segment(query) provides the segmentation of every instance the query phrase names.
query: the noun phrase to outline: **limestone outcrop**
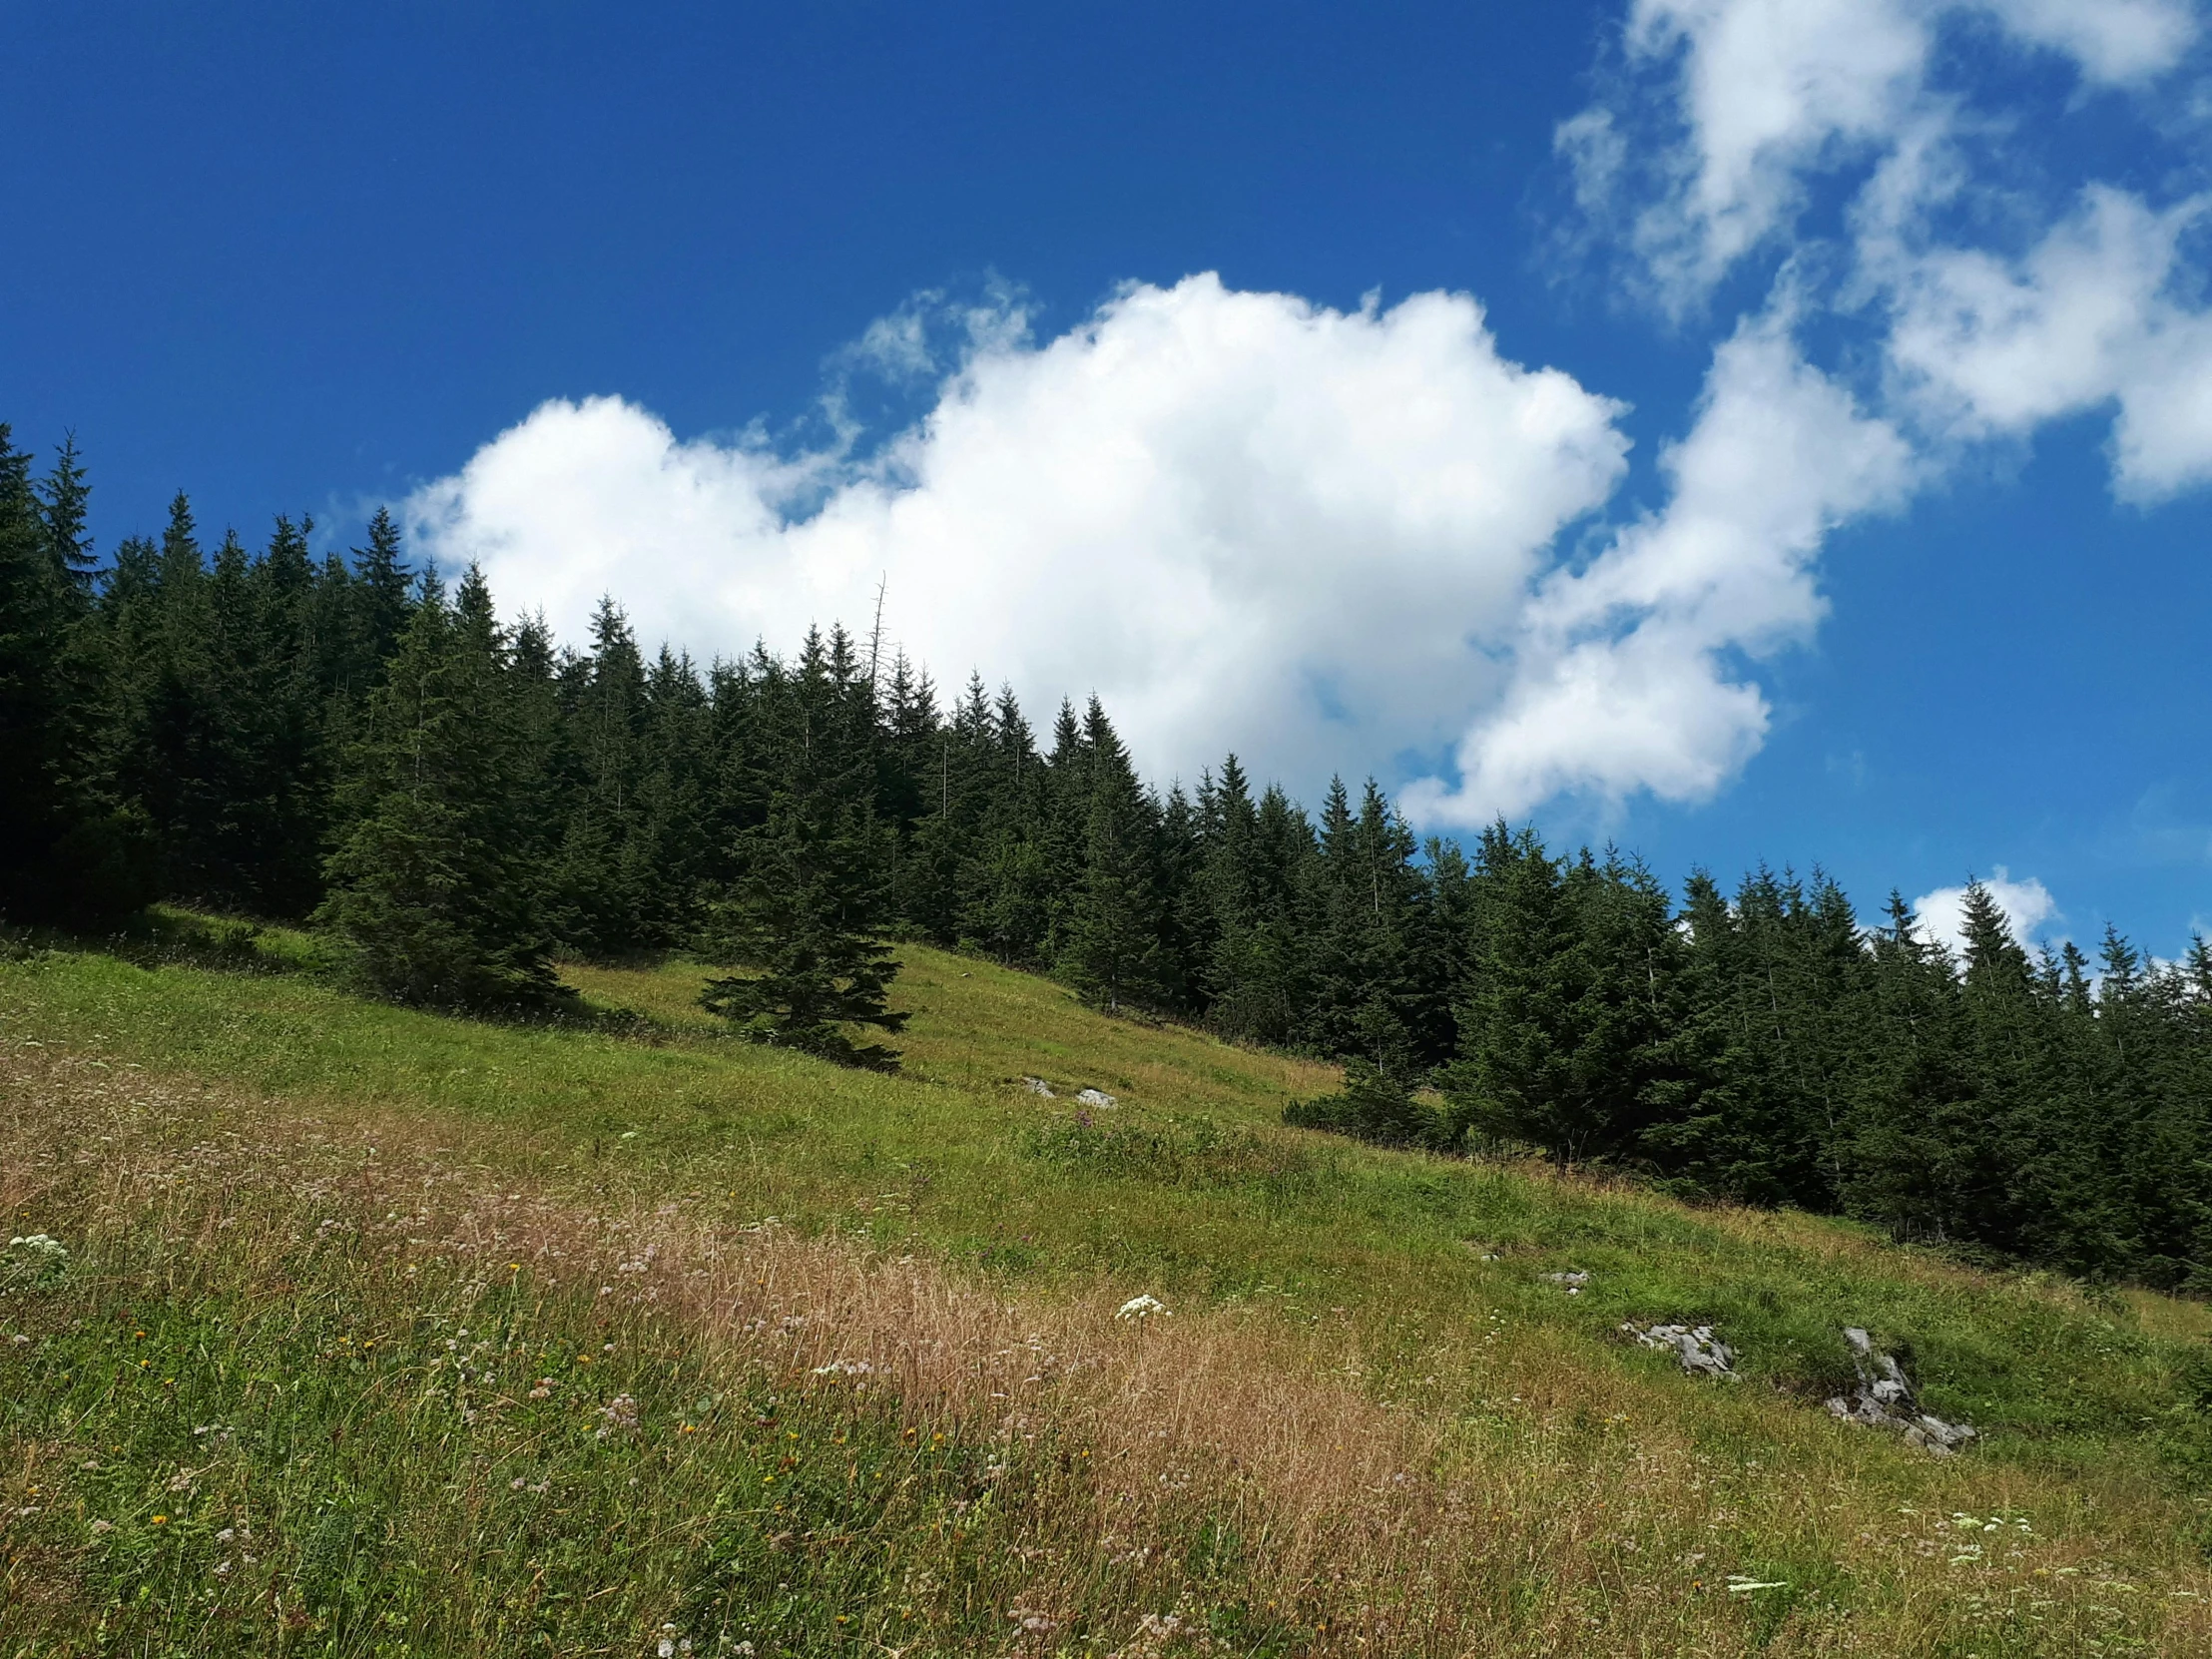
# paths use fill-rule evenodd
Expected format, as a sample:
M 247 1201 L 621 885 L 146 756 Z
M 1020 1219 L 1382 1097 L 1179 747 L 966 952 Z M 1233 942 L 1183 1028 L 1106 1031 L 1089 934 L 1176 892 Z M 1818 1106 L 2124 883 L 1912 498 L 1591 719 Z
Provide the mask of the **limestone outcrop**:
M 1876 1348 L 1868 1330 L 1848 1327 L 1842 1332 L 1852 1354 L 1857 1381 L 1851 1392 L 1828 1399 L 1827 1407 L 1838 1419 L 1899 1431 L 1909 1441 L 1936 1455 L 1949 1455 L 1976 1436 L 1976 1430 L 1969 1425 L 1949 1423 L 1920 1408 L 1916 1388 L 1897 1358 Z

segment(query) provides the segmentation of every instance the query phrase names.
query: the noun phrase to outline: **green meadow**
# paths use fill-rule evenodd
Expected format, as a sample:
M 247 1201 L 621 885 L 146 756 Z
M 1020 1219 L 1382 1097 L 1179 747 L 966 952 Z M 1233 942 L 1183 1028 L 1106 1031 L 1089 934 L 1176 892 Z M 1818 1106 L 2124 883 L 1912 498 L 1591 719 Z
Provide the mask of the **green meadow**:
M 1702 1208 L 1528 1161 L 1442 1161 L 1283 1127 L 1283 1106 L 1335 1086 L 1332 1070 L 1169 1026 L 1102 1017 L 1052 982 L 922 947 L 902 948 L 903 1070 L 874 1075 L 729 1039 L 695 1005 L 705 968 L 679 960 L 565 970 L 586 1011 L 558 1025 L 500 1025 L 395 1009 L 335 989 L 303 937 L 168 913 L 153 931 L 100 948 L 19 940 L 0 968 L 1 1189 L 15 1238 L 0 1285 L 6 1569 L 0 1652 L 27 1654 L 966 1653 L 1846 1653 L 1989 1655 L 2212 1652 L 2212 1321 L 2197 1303 L 1969 1264 L 1797 1214 Z M 1928 1408 L 1978 1433 L 1946 1459 L 1823 1409 L 1852 1380 L 1845 1325 L 1907 1361 Z M 1709 1325 L 1740 1354 L 1736 1380 L 1694 1379 L 1620 1330 L 1659 1321 Z

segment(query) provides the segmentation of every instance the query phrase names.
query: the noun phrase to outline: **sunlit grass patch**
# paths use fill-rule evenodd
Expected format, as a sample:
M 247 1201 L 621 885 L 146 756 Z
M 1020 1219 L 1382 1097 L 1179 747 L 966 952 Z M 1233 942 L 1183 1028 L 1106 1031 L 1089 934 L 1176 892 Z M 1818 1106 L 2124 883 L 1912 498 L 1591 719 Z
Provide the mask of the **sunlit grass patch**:
M 0 1193 L 10 1236 L 54 1239 L 66 1266 L 0 1294 L 0 1387 L 11 1402 L 6 1641 L 27 1651 L 189 1653 L 282 1639 L 309 1652 L 653 1651 L 662 1639 L 796 1652 L 2205 1652 L 2195 1453 L 2189 1311 L 1968 1270 L 1810 1219 L 1688 1209 L 1626 1185 L 1368 1149 L 1280 1125 L 1312 1067 L 1092 1015 L 1052 986 L 938 953 L 910 952 L 915 1057 L 901 1077 L 862 1076 L 684 1025 L 685 965 L 594 972 L 588 995 L 647 1024 L 480 1025 L 361 1003 L 305 975 L 55 953 L 0 967 Z M 1910 1351 L 1932 1402 L 1984 1428 L 1974 1452 L 1940 1463 L 1821 1411 L 1847 1319 Z M 1745 1355 L 1741 1383 L 1698 1382 L 1619 1335 L 1624 1319 L 1711 1319 Z M 1957 1514 L 2026 1518 L 1965 1542 Z M 1084 1083 L 1123 1097 L 1097 1110 L 1066 1097 Z M 1141 1295 L 1173 1314 L 1116 1320 Z

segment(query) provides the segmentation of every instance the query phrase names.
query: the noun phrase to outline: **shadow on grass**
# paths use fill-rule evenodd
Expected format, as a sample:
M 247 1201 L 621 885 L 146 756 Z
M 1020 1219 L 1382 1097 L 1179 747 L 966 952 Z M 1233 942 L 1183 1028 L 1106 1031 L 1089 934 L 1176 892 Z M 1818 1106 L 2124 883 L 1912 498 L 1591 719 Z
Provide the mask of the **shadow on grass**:
M 15 925 L 0 920 L 0 960 L 21 960 L 47 952 L 105 955 L 148 970 L 176 967 L 249 975 L 301 977 L 357 993 L 362 989 L 348 973 L 345 947 L 332 936 L 292 923 L 162 902 L 101 930 Z M 679 1023 L 642 1009 L 592 1000 L 581 993 L 557 1005 L 513 1008 L 462 1008 L 425 1004 L 423 1010 L 494 1026 L 561 1029 L 614 1036 L 650 1046 L 688 1045 L 736 1040 L 731 1033 L 693 1023 Z M 629 972 L 656 972 L 679 953 L 668 951 L 626 953 L 583 965 Z

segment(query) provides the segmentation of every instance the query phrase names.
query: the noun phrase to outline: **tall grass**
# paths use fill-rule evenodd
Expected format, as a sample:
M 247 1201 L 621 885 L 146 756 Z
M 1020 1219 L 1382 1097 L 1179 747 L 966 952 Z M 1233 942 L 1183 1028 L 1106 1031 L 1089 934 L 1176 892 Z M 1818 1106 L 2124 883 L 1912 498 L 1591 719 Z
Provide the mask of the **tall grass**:
M 1977 1274 L 1808 1219 L 1687 1210 L 1627 1189 L 1343 1147 L 1271 1121 L 1311 1070 L 1181 1033 L 1100 1021 L 1034 980 L 916 951 L 911 1076 L 880 1080 L 721 1041 L 684 1014 L 685 971 L 577 974 L 601 1005 L 642 1015 L 634 1031 L 473 1026 L 358 1003 L 301 980 L 53 954 L 0 968 L 0 1203 L 72 1253 L 60 1277 L 18 1276 L 0 1297 L 0 1381 L 10 1404 L 5 1650 L 26 1653 L 649 1653 L 661 1643 L 768 1652 L 2071 1653 L 2208 1650 L 2191 1468 L 2190 1306 Z M 1819 1411 L 1846 1315 L 1910 1344 L 1936 1403 L 1982 1424 L 1987 1447 L 1941 1463 Z M 1613 1336 L 1622 1317 L 1716 1317 L 1751 1359 L 1748 1382 L 1700 1385 Z M 1107 1087 L 1126 1103 L 1086 1120 L 1023 1089 L 1023 1074 Z M 1141 1322 L 1114 1313 L 1140 1290 L 1175 1310 Z M 1569 1264 L 1593 1275 L 1576 1299 L 1541 1275 Z

